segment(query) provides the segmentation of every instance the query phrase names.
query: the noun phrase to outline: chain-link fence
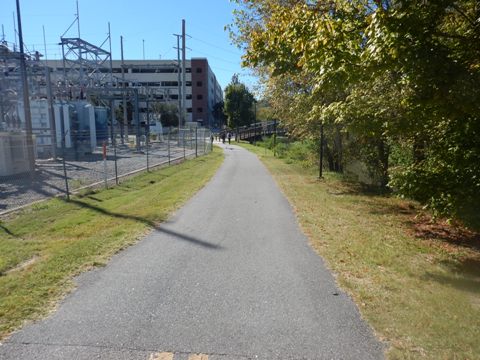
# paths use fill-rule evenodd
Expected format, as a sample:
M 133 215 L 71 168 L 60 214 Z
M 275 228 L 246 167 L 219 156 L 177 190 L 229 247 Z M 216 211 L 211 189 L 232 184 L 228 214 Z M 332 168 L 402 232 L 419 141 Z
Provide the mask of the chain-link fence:
M 114 80 L 112 69 L 101 68 L 97 60 L 88 63 L 95 71 L 88 71 L 90 78 L 86 80 L 86 56 L 80 61 L 65 67 L 66 62 L 40 62 L 40 53 L 26 54 L 18 51 L 2 40 L 0 46 L 0 215 L 28 204 L 55 196 L 66 196 L 88 187 L 114 186 L 128 176 L 210 152 L 212 147 L 210 130 L 199 128 L 198 122 L 188 122 L 186 102 L 180 110 L 176 100 L 166 95 L 170 88 L 162 83 L 133 81 L 129 82 Z M 162 123 L 176 124 L 179 118 L 186 128 L 163 128 Z M 170 114 L 159 108 L 159 104 L 170 105 Z M 76 39 L 70 50 L 79 44 L 86 44 L 82 39 Z M 177 105 L 176 120 L 165 116 L 172 115 Z M 110 71 L 109 81 L 102 76 Z
M 28 144 L 24 132 L 4 132 L 0 134 L 0 214 L 8 212 L 25 205 L 56 196 L 66 196 L 89 187 L 110 187 L 139 172 L 148 171 L 157 167 L 176 163 L 185 159 L 203 155 L 212 150 L 211 134 L 208 129 L 192 127 L 164 129 L 161 133 L 149 134 L 142 128 L 134 135 L 121 137 L 108 129 L 97 131 L 93 139 L 88 131 L 80 129 L 63 129 L 63 137 L 61 131 L 57 131 L 57 136 L 50 137 L 57 144 L 44 144 L 34 137 L 35 156 L 34 167 L 28 156 Z

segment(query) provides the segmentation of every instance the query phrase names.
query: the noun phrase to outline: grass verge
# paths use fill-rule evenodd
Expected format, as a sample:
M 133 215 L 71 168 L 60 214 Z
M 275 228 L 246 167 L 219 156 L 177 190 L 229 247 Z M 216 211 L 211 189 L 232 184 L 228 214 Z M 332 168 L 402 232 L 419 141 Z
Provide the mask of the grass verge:
M 5 219 L 0 222 L 0 340 L 26 321 L 34 319 L 47 313 L 61 297 L 73 287 L 72 277 L 93 267 L 104 265 L 112 255 L 133 243 L 157 224 L 165 219 L 202 187 L 213 175 L 223 160 L 223 154 L 218 151 L 205 156 L 176 165 L 136 176 L 111 189 L 85 192 L 81 195 L 72 197 L 70 203 L 60 199 L 53 199 L 30 207 Z
M 327 173 L 324 180 L 317 180 L 317 172 L 273 157 L 271 151 L 245 144 L 241 145 L 257 154 L 268 168 L 296 210 L 298 219 L 313 248 L 326 260 L 328 265 L 334 272 L 341 287 L 349 293 L 357 304 L 363 317 L 370 323 L 379 338 L 388 343 L 387 357 L 391 359 L 480 359 L 480 242 L 479 235 L 464 229 L 454 228 L 444 223 L 432 222 L 417 204 L 396 198 L 364 192 L 357 186 L 343 182 L 333 174 Z

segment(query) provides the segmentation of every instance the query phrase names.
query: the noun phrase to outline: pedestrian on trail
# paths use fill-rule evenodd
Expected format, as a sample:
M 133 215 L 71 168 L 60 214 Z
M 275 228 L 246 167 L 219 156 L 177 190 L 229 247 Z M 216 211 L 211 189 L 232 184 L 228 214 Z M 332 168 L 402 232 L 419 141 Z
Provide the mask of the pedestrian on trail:
M 225 132 L 222 132 L 221 136 L 223 144 L 225 144 L 226 135 Z
M 231 144 L 231 134 L 229 131 L 228 136 L 228 143 Z

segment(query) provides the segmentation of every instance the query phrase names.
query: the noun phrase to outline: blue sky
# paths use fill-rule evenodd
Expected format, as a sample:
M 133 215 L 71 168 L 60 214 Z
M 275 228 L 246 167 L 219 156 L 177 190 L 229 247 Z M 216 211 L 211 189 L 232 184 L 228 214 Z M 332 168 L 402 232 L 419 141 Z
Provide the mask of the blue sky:
M 224 27 L 232 21 L 235 4 L 227 0 L 79 0 L 80 32 L 83 39 L 99 47 L 107 37 L 109 21 L 111 26 L 113 59 L 120 59 L 120 35 L 124 36 L 124 58 L 129 59 L 143 59 L 143 39 L 145 43 L 145 59 L 176 59 L 176 39 L 172 34 L 181 32 L 181 19 L 186 20 L 187 42 L 187 58 L 196 57 L 206 57 L 223 88 L 229 83 L 234 73 L 240 73 L 240 80 L 252 88 L 256 79 L 249 75 L 249 71 L 240 67 L 241 51 L 233 45 Z M 45 26 L 48 59 L 61 58 L 61 48 L 57 45 L 61 36 L 74 21 L 76 12 L 76 0 L 20 0 L 23 34 L 25 44 L 29 50 L 34 49 L 44 53 L 42 26 Z M 15 41 L 13 26 L 13 14 L 16 10 L 15 0 L 1 0 L 0 24 L 4 26 L 5 40 L 11 43 Z M 76 23 L 64 37 L 77 37 L 77 28 Z M 108 50 L 108 42 L 103 47 Z

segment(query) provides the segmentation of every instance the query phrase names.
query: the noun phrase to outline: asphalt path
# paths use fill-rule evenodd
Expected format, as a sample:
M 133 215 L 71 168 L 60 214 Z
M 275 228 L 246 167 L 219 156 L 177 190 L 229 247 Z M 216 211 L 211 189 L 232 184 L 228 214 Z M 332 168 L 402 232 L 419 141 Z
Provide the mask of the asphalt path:
M 361 318 L 352 300 L 338 288 L 332 276 L 299 229 L 292 209 L 261 162 L 252 154 L 237 146 L 224 145 L 226 159 L 213 179 L 176 214 L 136 245 L 115 256 L 106 267 L 86 273 L 76 279 L 78 286 L 48 318 L 27 326 L 0 345 L 0 359 L 137 359 L 188 360 L 301 359 L 383 359 L 383 346 L 374 336 L 372 331 Z

